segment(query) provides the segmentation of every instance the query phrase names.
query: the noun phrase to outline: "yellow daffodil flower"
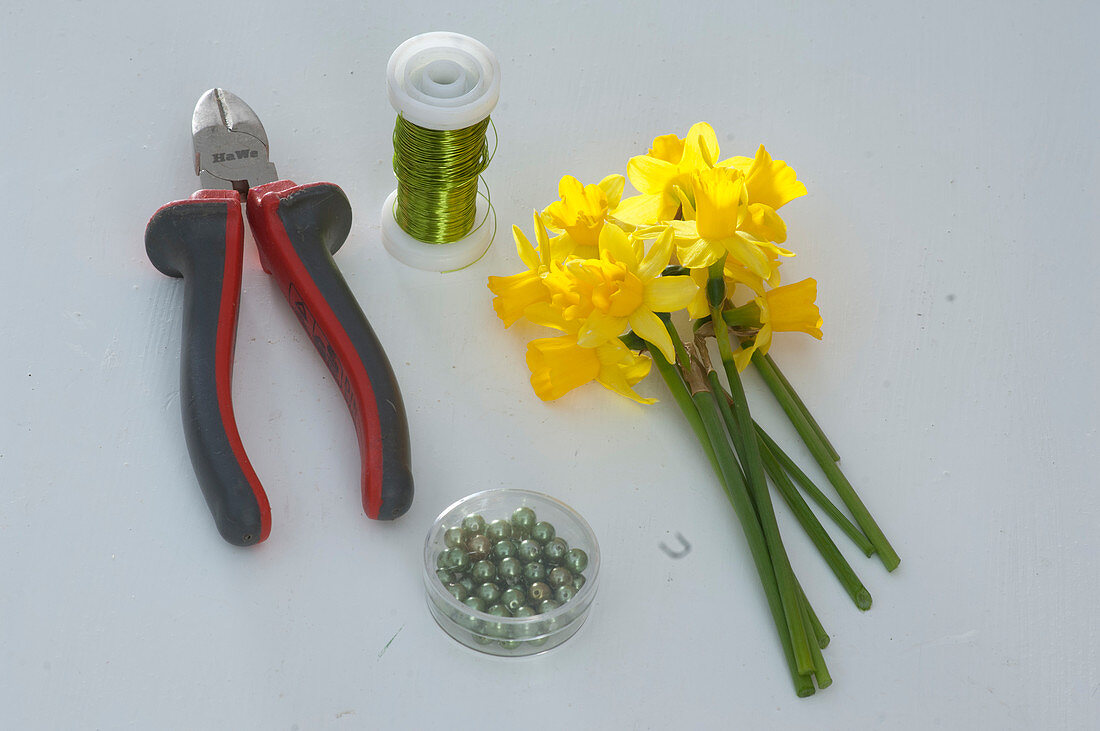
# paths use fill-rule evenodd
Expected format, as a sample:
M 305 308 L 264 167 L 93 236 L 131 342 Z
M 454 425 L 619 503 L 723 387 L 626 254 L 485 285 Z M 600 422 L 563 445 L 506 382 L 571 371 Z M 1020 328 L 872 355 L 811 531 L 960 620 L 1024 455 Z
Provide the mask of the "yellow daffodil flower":
M 636 354 L 616 339 L 601 344 L 595 347 L 584 347 L 579 344 L 576 337 L 582 322 L 565 320 L 560 313 L 546 304 L 534 307 L 532 319 L 538 323 L 566 331 L 567 335 L 533 340 L 528 345 L 526 360 L 531 373 L 531 385 L 537 396 L 544 401 L 554 400 L 574 389 L 595 380 L 615 392 L 642 404 L 653 404 L 657 399 L 642 397 L 632 388 L 649 374 L 652 362 L 649 358 Z
M 751 220 L 745 174 L 739 170 L 731 167 L 715 167 L 692 172 L 691 185 L 695 200 L 695 220 L 667 222 L 674 230 L 678 257 L 681 263 L 691 269 L 706 267 L 729 255 L 751 272 L 774 286 L 780 281 L 775 256 L 793 256 L 793 252 L 744 232 L 741 227 Z
M 630 158 L 627 173 L 630 182 L 641 194 L 623 200 L 613 211 L 612 216 L 632 226 L 647 226 L 674 219 L 681 206 L 681 197 L 676 190 L 685 191 L 690 190 L 690 177 L 696 169 L 713 167 L 719 151 L 716 134 L 709 124 L 701 122 L 692 126 L 683 140 L 673 133 L 656 137 L 647 154 Z
M 804 184 L 797 180 L 797 174 L 784 161 L 772 159 L 764 146 L 760 145 L 754 158 L 735 157 L 719 162 L 717 167 L 729 167 L 744 173 L 747 202 L 747 214 L 740 223 L 739 229 L 759 239 L 783 243 L 786 239 L 786 225 L 776 212 L 781 207 L 792 200 L 808 194 Z
M 551 204 L 544 209 L 543 216 L 546 226 L 552 230 L 562 232 L 558 246 L 564 255 L 572 255 L 582 258 L 598 258 L 599 236 L 608 218 L 609 211 L 619 204 L 626 181 L 622 175 L 609 175 L 597 184 L 583 185 L 573 176 L 564 176 L 559 182 L 558 189 L 560 200 Z
M 513 236 L 519 257 L 529 269 L 506 277 L 492 276 L 488 277 L 488 288 L 494 293 L 493 308 L 508 328 L 522 317 L 527 308 L 536 303 L 549 301 L 550 294 L 542 280 L 548 274 L 553 254 L 558 253 L 557 239 L 550 239 L 537 210 L 533 217 L 537 248 L 532 245 L 518 226 L 513 226 Z
M 735 352 L 734 357 L 738 370 L 744 370 L 756 350 L 766 354 L 770 348 L 773 332 L 803 332 L 821 340 L 822 336 L 821 328 L 823 320 L 815 303 L 817 292 L 816 279 L 808 278 L 798 282 L 768 290 L 761 296 L 756 296 L 755 301 L 760 311 L 761 326 L 751 345 Z
M 646 253 L 641 239 L 632 241 L 616 225 L 608 225 L 600 233 L 598 259 L 572 259 L 553 269 L 544 281 L 551 294 L 551 304 L 560 311 L 564 320 L 583 321 L 576 338 L 582 347 L 594 347 L 617 339 L 629 327 L 640 337 L 659 349 L 671 361 L 675 360 L 672 340 L 656 312 L 671 312 L 686 306 L 694 297 L 698 288 L 689 276 L 659 276 L 670 260 L 673 246 L 673 233 L 667 229 L 659 235 Z

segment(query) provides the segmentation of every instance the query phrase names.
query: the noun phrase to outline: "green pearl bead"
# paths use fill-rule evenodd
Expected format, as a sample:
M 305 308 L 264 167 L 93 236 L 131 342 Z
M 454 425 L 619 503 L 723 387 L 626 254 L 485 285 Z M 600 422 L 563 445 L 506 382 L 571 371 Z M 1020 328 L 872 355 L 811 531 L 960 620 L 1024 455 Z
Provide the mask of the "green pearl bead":
M 572 586 L 573 577 L 572 573 L 568 569 L 563 566 L 559 566 L 554 568 L 550 571 L 548 576 L 550 585 L 555 588 L 568 585 Z
M 538 561 L 543 552 L 543 546 L 535 540 L 529 539 L 523 541 L 519 544 L 517 557 L 524 562 L 527 563 Z
M 515 556 L 518 550 L 517 546 L 511 540 L 503 539 L 494 544 L 492 552 L 493 556 L 499 560 L 510 558 Z
M 467 538 L 465 546 L 467 552 L 474 561 L 482 560 L 488 557 L 492 549 L 493 543 L 485 534 L 476 534 Z
M 547 577 L 547 572 L 544 564 L 533 562 L 524 565 L 524 578 L 528 584 L 545 581 Z
M 527 594 L 532 604 L 537 607 L 542 602 L 551 598 L 552 594 L 552 590 L 550 586 L 543 582 L 536 582 L 531 584 L 528 588 Z
M 481 560 L 473 564 L 470 573 L 471 579 L 478 583 L 482 583 L 494 581 L 497 577 L 497 568 L 495 564 L 487 560 Z
M 575 574 L 581 573 L 587 568 L 589 561 L 586 552 L 579 548 L 571 548 L 568 552 L 565 558 L 565 565 Z
M 472 561 L 464 549 L 460 548 L 447 549 L 451 552 L 450 565 L 453 570 L 459 572 L 465 572 L 470 568 Z
M 486 525 L 484 518 L 478 514 L 474 513 L 465 517 L 462 523 L 462 527 L 471 535 L 484 533 Z
M 499 601 L 501 594 L 500 588 L 494 583 L 490 582 L 486 582 L 479 585 L 476 590 L 476 596 L 484 601 L 486 605 L 491 605 L 495 604 Z
M 524 591 L 518 587 L 511 587 L 502 592 L 500 598 L 500 603 L 502 604 L 514 613 L 520 607 L 524 605 L 526 598 Z
M 450 548 L 462 547 L 464 545 L 466 536 L 464 530 L 460 527 L 453 527 L 446 530 L 444 534 L 444 542 L 447 547 Z
M 516 583 L 522 579 L 523 575 L 523 564 L 517 559 L 513 557 L 502 559 L 498 567 L 498 574 L 504 581 L 510 585 Z
M 515 649 L 523 643 L 517 640 L 500 640 L 498 644 L 503 648 L 510 650 Z
M 436 562 L 437 570 L 450 570 L 450 556 L 449 549 L 445 549 L 437 554 Z
M 525 618 L 534 616 L 538 613 L 534 609 L 527 605 L 523 605 L 513 610 L 513 617 L 520 618 Z
M 468 595 L 473 594 L 477 584 L 468 576 L 464 576 L 457 579 L 454 583 L 461 585 L 466 589 Z
M 560 603 L 552 599 L 548 599 L 543 601 L 539 604 L 538 609 L 539 613 L 546 613 L 550 611 L 559 607 Z
M 467 590 L 460 584 L 453 583 L 447 585 L 446 590 L 460 602 L 464 601 L 468 596 Z
M 530 538 L 531 530 L 530 528 L 525 528 L 513 525 L 512 536 L 512 540 L 517 543 Z
M 487 606 L 485 601 L 478 596 L 469 596 L 462 601 L 465 605 L 480 612 L 484 612 Z
M 443 568 L 438 568 L 435 574 L 442 584 L 446 585 L 454 582 L 456 577 L 448 570 Z
M 556 532 L 552 524 L 545 521 L 539 521 L 532 527 L 531 534 L 533 539 L 544 545 L 550 542 L 555 537 Z
M 488 614 L 499 617 L 513 617 L 512 612 L 507 607 L 502 604 L 494 604 L 487 609 Z
M 579 592 L 581 588 L 585 585 L 586 581 L 586 577 L 581 574 L 574 575 L 573 584 L 574 589 Z
M 546 563 L 555 566 L 560 564 L 564 561 L 569 549 L 567 542 L 559 536 L 549 541 L 544 548 L 544 555 Z
M 576 591 L 571 584 L 569 585 L 563 585 L 556 588 L 554 594 L 554 599 L 563 604 L 573 599 L 576 594 Z
M 518 528 L 524 530 L 529 530 L 534 526 L 537 521 L 534 510 L 525 506 L 516 509 L 511 516 L 511 522 L 514 528 Z
M 512 538 L 512 527 L 510 523 L 504 520 L 497 519 L 491 522 L 486 528 L 485 533 L 491 540 L 498 541 Z

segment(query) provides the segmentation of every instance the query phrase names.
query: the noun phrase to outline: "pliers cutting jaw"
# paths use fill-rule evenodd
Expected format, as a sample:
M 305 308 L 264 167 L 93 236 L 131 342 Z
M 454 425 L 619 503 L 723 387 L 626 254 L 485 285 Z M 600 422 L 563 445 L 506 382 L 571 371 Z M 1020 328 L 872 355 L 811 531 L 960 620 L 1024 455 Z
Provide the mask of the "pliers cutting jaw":
M 267 539 L 271 525 L 270 507 L 265 492 L 245 452 L 238 433 L 231 398 L 232 367 L 243 263 L 243 221 L 239 198 L 246 196 L 246 209 L 264 270 L 272 276 L 331 372 L 351 412 L 360 445 L 362 505 L 369 518 L 394 519 L 408 510 L 413 493 L 407 421 L 398 385 L 384 351 L 332 257 L 351 231 L 351 207 L 341 188 L 329 183 L 302 185 L 279 179 L 267 156 L 267 136 L 254 112 L 239 97 L 215 88 L 201 97 L 192 122 L 196 170 L 205 187 L 190 198 L 164 206 L 153 215 L 146 229 L 146 247 L 150 260 L 162 273 L 185 280 L 181 370 L 181 403 L 185 435 L 196 475 L 222 536 L 231 543 L 247 546 Z
M 192 125 L 195 171 L 204 189 L 232 189 L 244 196 L 249 188 L 278 181 L 275 165 L 269 161 L 269 142 L 263 126 L 255 112 L 237 96 L 223 89 L 214 88 L 201 95 L 194 111 Z

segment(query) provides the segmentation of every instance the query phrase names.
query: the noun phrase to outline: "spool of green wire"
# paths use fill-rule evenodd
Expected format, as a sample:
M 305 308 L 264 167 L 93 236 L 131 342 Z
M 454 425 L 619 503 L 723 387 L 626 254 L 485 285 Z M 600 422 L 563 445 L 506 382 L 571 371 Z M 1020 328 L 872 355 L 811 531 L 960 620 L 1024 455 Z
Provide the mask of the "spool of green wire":
M 490 161 L 486 131 L 490 123 L 489 117 L 469 127 L 455 130 L 434 130 L 419 126 L 398 115 L 393 134 L 393 167 L 398 183 L 394 217 L 404 231 L 419 241 L 432 244 L 452 243 L 466 237 L 477 223 L 478 180 Z
M 492 123 L 489 116 L 499 97 L 501 68 L 490 50 L 474 39 L 454 33 L 433 32 L 406 40 L 392 55 L 387 66 L 388 98 L 398 114 L 393 133 L 393 168 L 398 187 L 385 202 L 382 213 L 383 242 L 392 255 L 410 266 L 435 271 L 462 269 L 482 257 L 496 233 L 487 188 L 478 184 L 491 159 L 486 133 Z

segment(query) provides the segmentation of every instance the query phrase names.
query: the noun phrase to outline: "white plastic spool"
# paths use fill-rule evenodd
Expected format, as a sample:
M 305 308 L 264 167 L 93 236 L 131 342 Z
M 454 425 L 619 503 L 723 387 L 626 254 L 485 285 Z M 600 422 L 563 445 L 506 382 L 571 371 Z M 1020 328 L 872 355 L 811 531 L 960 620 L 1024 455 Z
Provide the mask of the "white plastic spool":
M 500 94 L 500 65 L 494 53 L 477 40 L 464 35 L 448 32 L 430 32 L 408 39 L 393 52 L 387 66 L 387 81 L 389 101 L 395 110 L 409 122 L 428 129 L 447 131 L 469 127 L 487 118 L 495 107 Z M 414 238 L 402 229 L 394 217 L 397 194 L 396 188 L 387 198 L 380 213 L 383 243 L 391 255 L 409 266 L 428 271 L 445 272 L 464 268 L 481 258 L 491 243 L 496 227 L 484 197 L 479 195 L 476 204 L 474 230 L 458 241 L 442 244 L 425 243 Z

